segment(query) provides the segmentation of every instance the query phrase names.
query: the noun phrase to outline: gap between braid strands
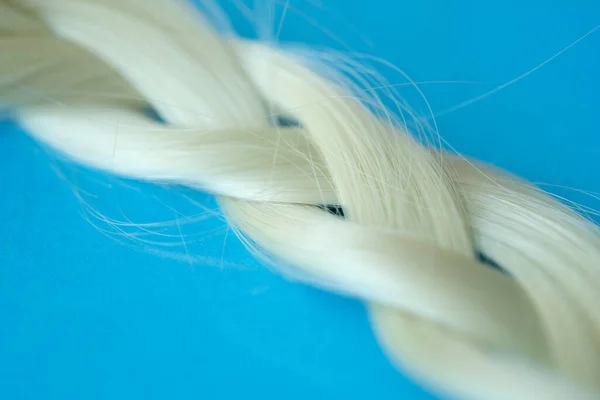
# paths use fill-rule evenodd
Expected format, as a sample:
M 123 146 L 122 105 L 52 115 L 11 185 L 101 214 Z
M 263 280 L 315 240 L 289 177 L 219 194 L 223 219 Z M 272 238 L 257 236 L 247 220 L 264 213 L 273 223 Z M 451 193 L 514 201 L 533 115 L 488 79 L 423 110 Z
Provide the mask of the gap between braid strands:
M 192 6 L 175 0 L 33 0 L 0 0 L 0 103 L 35 139 L 77 162 L 117 175 L 146 181 L 186 185 L 214 193 L 233 228 L 258 255 L 273 255 L 282 272 L 291 278 L 366 301 L 379 342 L 400 369 L 434 392 L 448 398 L 504 400 L 535 399 L 600 399 L 600 243 L 597 226 L 524 181 L 492 167 L 417 142 L 372 93 L 368 97 L 333 66 L 265 42 L 245 40 L 218 30 Z M 216 5 L 205 2 L 211 20 L 226 21 Z M 285 116 L 299 122 L 292 127 L 273 124 L 273 115 Z M 478 252 L 495 261 L 503 270 L 491 268 L 477 257 Z M 156 122 L 143 111 L 152 106 L 166 123 Z M 343 210 L 343 217 L 327 211 L 327 207 Z

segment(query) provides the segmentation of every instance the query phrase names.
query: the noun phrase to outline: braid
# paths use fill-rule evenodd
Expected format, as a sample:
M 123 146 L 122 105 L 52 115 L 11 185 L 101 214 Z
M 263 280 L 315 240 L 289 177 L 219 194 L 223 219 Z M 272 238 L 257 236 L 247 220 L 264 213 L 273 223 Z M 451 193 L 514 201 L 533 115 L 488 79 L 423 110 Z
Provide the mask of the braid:
M 9 78 L 0 81 L 0 106 L 8 108 L 33 137 L 82 164 L 125 177 L 150 181 L 182 184 L 214 193 L 233 228 L 256 253 L 273 255 L 286 276 L 367 302 L 376 335 L 398 367 L 435 392 L 459 399 L 600 399 L 600 241 L 596 226 L 532 186 L 499 170 L 416 141 L 375 96 L 368 97 L 338 72 L 305 57 L 260 42 L 222 36 L 193 8 L 177 1 L 155 0 L 150 8 L 141 0 L 2 0 L 0 6 L 9 18 L 0 19 L 12 33 L 0 43 L 0 74 Z M 166 123 L 157 122 L 143 112 L 151 106 Z M 273 121 L 281 114 L 296 122 L 287 126 Z M 493 259 L 502 269 L 490 267 L 479 255 Z M 9 25 L 18 15 L 32 23 Z

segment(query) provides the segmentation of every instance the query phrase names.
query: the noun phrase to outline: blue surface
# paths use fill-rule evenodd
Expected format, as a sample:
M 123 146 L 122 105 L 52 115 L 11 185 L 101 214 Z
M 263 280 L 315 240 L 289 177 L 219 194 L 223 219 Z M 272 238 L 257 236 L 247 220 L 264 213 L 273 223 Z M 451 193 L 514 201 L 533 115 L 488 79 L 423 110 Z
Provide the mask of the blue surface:
M 391 367 L 374 341 L 362 304 L 284 281 L 253 260 L 219 218 L 204 211 L 216 208 L 212 197 L 182 189 L 153 187 L 94 173 L 61 161 L 42 150 L 9 122 L 0 123 L 0 399 L 235 399 L 239 398 L 284 399 L 433 399 Z M 416 1 L 371 1 L 329 0 L 324 7 L 314 0 L 293 0 L 280 34 L 282 41 L 297 41 L 373 54 L 401 67 L 414 81 L 468 81 L 477 83 L 430 84 L 421 86 L 433 109 L 439 113 L 531 70 L 600 23 L 600 5 L 597 1 L 529 0 L 496 2 L 428 0 Z M 437 119 L 442 136 L 459 151 L 497 164 L 534 181 L 554 184 L 547 189 L 598 209 L 593 197 L 561 186 L 600 192 L 597 176 L 599 147 L 600 31 L 596 32 L 525 78 L 483 100 Z M 154 234 L 125 226 L 118 228 L 93 216 L 93 209 L 117 221 L 140 223 L 173 222 L 147 228 Z M 409 87 L 397 88 L 417 111 L 426 114 L 426 103 Z M 379 71 L 392 83 L 406 82 L 398 73 L 382 66 Z M 248 35 L 250 26 L 237 15 L 233 22 Z M 276 21 L 281 14 L 281 5 L 276 6 Z M 336 34 L 342 43 L 319 27 Z M 85 208 L 75 194 L 89 204 Z M 191 218 L 204 212 L 206 218 Z

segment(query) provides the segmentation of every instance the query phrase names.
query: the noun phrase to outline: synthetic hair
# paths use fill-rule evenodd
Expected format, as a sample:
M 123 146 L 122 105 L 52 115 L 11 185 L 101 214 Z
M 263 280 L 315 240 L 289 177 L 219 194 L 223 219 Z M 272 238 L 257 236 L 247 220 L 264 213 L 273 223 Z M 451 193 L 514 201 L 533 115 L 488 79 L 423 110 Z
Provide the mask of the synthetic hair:
M 437 394 L 460 399 L 516 400 L 521 399 L 600 399 L 600 237 L 596 226 L 573 210 L 517 177 L 417 140 L 408 133 L 409 124 L 387 110 L 375 93 L 358 90 L 361 77 L 351 62 L 342 67 L 302 52 L 286 50 L 271 43 L 241 39 L 230 31 L 218 30 L 192 6 L 175 0 L 108 0 L 0 0 L 0 107 L 10 112 L 32 137 L 77 162 L 123 177 L 185 185 L 214 193 L 231 225 L 254 252 L 272 257 L 286 276 L 366 301 L 379 342 L 400 369 Z M 207 2 L 205 7 L 220 24 L 226 22 L 216 6 Z M 155 110 L 164 122 L 148 117 L 147 108 Z M 495 269 L 481 259 L 480 254 L 500 265 Z M 426 127 L 415 119 L 415 129 L 421 134 Z M 289 125 L 277 123 L 277 117 L 293 120 Z

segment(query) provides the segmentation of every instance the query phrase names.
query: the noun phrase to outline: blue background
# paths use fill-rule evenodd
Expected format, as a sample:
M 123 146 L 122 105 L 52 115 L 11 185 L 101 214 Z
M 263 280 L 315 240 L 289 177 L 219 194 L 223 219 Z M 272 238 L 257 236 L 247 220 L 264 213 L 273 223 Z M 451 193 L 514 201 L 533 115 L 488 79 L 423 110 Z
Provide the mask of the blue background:
M 0 123 L 0 399 L 232 399 L 236 398 L 287 399 L 433 399 L 390 365 L 374 341 L 362 304 L 281 279 L 251 258 L 221 220 L 211 196 L 182 189 L 164 188 L 121 180 L 66 163 L 39 147 L 9 121 Z M 600 3 L 593 0 L 448 1 L 444 0 L 399 1 L 293 0 L 280 33 L 281 41 L 295 41 L 376 55 L 400 67 L 415 81 L 463 81 L 459 83 L 423 84 L 422 89 L 435 112 L 440 112 L 504 83 L 534 68 L 600 23 Z M 484 99 L 436 119 L 442 135 L 455 149 L 546 184 L 545 189 L 598 209 L 592 192 L 600 190 L 597 177 L 599 148 L 600 38 L 599 30 L 527 77 Z M 426 113 L 426 103 L 407 85 L 397 90 L 421 115 Z M 252 27 L 223 0 L 240 32 L 252 36 Z M 392 83 L 407 82 L 399 73 L 379 65 L 380 73 Z M 274 4 L 275 29 L 282 13 L 282 2 Z M 145 224 L 138 229 L 127 224 Z

